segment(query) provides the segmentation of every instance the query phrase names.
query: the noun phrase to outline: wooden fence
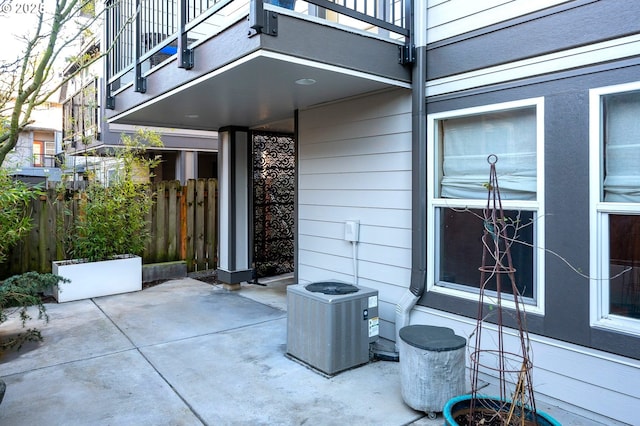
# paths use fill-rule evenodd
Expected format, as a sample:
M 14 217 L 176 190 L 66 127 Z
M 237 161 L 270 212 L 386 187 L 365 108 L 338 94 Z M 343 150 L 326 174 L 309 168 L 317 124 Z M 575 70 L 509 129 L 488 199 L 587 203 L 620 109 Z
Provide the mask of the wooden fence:
M 148 219 L 148 224 L 151 236 L 143 254 L 143 263 L 151 263 L 181 260 L 186 260 L 188 272 L 217 268 L 217 228 L 217 179 L 188 180 L 187 185 L 183 187 L 179 181 L 165 181 L 155 184 L 152 188 L 155 195 L 155 201 Z M 76 210 L 73 202 L 66 215 L 64 211 L 65 205 L 55 190 L 50 190 L 32 201 L 30 208 L 33 226 L 28 235 L 13 248 L 4 264 L 0 264 L 0 279 L 11 275 L 30 271 L 51 272 L 51 261 L 64 259 L 64 230 L 69 228 L 59 224 L 59 220 L 72 221 Z

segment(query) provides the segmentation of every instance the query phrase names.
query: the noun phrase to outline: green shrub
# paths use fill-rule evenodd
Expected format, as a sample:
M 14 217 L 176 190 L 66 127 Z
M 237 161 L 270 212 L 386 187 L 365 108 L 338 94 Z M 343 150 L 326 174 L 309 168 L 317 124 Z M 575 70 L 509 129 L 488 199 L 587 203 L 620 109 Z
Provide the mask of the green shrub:
M 0 263 L 4 262 L 10 248 L 24 236 L 31 228 L 31 220 L 27 210 L 28 203 L 37 193 L 22 182 L 14 179 L 9 175 L 5 169 L 0 169 Z
M 0 262 L 5 261 L 10 248 L 24 236 L 31 228 L 32 223 L 28 206 L 32 198 L 38 195 L 39 191 L 29 187 L 24 183 L 11 177 L 5 169 L 0 169 Z M 67 281 L 58 276 L 51 274 L 42 274 L 35 272 L 28 272 L 21 275 L 14 276 L 0 282 L 0 324 L 4 323 L 10 314 L 18 311 L 23 329 L 31 318 L 28 311 L 29 306 L 37 306 L 38 319 L 48 320 L 45 307 L 42 302 L 42 293 L 53 286 L 61 282 Z M 9 348 L 20 348 L 24 342 L 43 340 L 39 330 L 31 328 L 24 332 L 14 336 L 7 337 L 0 342 L 0 353 Z
M 141 255 L 150 234 L 147 222 L 147 218 L 153 203 L 153 195 L 150 190 L 149 175 L 159 162 L 157 158 L 146 157 L 146 149 L 151 146 L 161 146 L 160 138 L 156 133 L 148 131 L 138 131 L 135 136 L 122 136 L 124 148 L 112 152 L 121 167 L 107 187 L 93 177 L 79 202 L 78 211 L 68 241 L 71 245 L 71 256 L 77 259 L 85 259 L 89 261 L 106 260 L 118 255 L 127 254 Z
M 28 307 L 33 306 L 37 306 L 38 318 L 48 322 L 48 317 L 45 306 L 42 301 L 42 294 L 53 286 L 63 282 L 68 282 L 68 280 L 53 274 L 43 274 L 35 272 L 28 272 L 23 274 L 14 276 L 7 279 L 0 283 L 0 324 L 6 321 L 9 315 L 18 312 L 23 328 L 26 326 L 26 322 L 32 318 L 28 311 Z M 0 342 L 0 353 L 7 349 L 13 348 L 18 349 L 27 341 L 42 341 L 42 336 L 38 329 L 31 328 L 22 333 L 6 338 Z

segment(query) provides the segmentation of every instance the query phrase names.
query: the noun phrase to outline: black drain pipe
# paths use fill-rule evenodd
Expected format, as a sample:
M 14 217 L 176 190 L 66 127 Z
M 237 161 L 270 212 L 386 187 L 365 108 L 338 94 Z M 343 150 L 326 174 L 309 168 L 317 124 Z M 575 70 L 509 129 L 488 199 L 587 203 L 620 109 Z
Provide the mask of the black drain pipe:
M 411 35 L 411 40 L 415 47 L 415 58 L 412 71 L 412 263 L 410 287 L 396 306 L 396 322 L 395 348 L 398 352 L 399 332 L 402 327 L 409 325 L 411 311 L 425 290 L 426 280 L 426 264 L 427 252 L 426 241 L 427 229 L 426 224 L 427 212 L 426 208 L 427 194 L 427 139 L 426 116 L 426 97 L 427 63 L 426 53 L 427 35 L 427 4 L 426 0 L 414 0 L 412 8 L 413 19 Z

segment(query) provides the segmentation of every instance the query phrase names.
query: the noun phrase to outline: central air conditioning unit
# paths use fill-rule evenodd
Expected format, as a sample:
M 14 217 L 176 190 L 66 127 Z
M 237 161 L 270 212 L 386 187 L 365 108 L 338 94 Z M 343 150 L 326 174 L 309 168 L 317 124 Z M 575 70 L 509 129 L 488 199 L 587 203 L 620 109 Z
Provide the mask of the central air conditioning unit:
M 370 343 L 375 342 L 379 334 L 378 299 L 378 290 L 337 282 L 316 282 L 318 283 L 291 285 L 287 287 L 287 353 L 293 357 L 321 372 L 330 375 L 367 363 L 370 359 Z

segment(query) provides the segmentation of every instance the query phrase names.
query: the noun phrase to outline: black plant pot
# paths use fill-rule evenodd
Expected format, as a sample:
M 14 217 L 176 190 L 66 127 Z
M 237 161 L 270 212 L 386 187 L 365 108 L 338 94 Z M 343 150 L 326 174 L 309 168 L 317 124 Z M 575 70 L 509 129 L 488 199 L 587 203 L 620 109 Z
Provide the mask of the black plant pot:
M 450 399 L 445 405 L 443 412 L 446 426 L 466 426 L 467 422 L 459 423 L 454 419 L 459 416 L 468 413 L 471 405 L 472 395 L 462 395 Z M 511 402 L 506 402 L 496 397 L 484 396 L 478 396 L 475 405 L 475 409 L 479 411 L 485 408 L 487 412 L 498 410 L 506 411 L 511 407 Z M 535 412 L 528 410 L 525 419 L 525 425 L 529 424 L 541 426 L 561 426 L 561 424 L 546 413 L 539 410 Z

